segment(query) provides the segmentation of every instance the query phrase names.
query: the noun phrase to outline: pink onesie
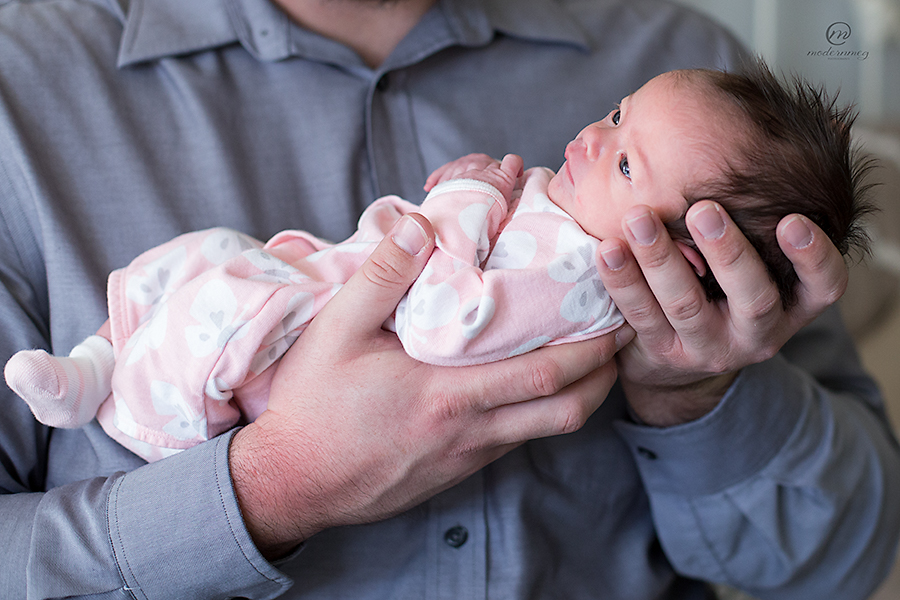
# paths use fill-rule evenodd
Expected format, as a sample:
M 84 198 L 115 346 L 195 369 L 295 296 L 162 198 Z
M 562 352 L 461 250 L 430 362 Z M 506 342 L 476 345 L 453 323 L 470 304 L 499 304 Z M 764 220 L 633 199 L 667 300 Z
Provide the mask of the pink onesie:
M 508 200 L 490 185 L 474 180 L 451 180 L 434 188 L 420 208 L 393 195 L 376 200 L 361 216 L 357 232 L 341 244 L 329 244 L 303 231 L 282 231 L 265 244 L 235 231 L 221 228 L 188 233 L 144 253 L 126 267 L 111 274 L 107 288 L 115 361 L 111 396 L 99 407 L 98 420 L 112 437 L 147 460 L 156 460 L 216 436 L 241 422 L 252 421 L 265 409 L 273 367 L 322 307 L 356 271 L 401 215 L 418 210 L 428 217 L 437 232 L 437 246 L 426 267 L 385 327 L 396 332 L 408 354 L 418 360 L 439 365 L 466 365 L 500 360 L 546 345 L 595 337 L 624 322 L 599 280 L 595 261 L 597 242 L 548 199 L 546 189 L 553 172 L 542 168 L 527 171 L 524 186 Z

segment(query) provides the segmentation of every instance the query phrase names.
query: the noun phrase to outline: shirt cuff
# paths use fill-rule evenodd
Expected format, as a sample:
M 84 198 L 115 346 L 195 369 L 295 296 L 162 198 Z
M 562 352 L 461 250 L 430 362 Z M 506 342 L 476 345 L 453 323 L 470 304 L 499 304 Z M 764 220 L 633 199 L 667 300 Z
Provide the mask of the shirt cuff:
M 801 375 L 779 355 L 765 362 L 744 368 L 716 408 L 700 419 L 684 424 L 666 428 L 654 428 L 621 421 L 615 423 L 616 430 L 630 448 L 648 491 L 695 496 L 717 493 L 755 475 L 771 461 L 788 440 L 806 408 L 814 383 L 807 375 Z
M 255 546 L 244 525 L 230 476 L 228 450 L 234 430 L 199 446 L 125 474 L 115 482 L 110 492 L 108 514 L 110 539 L 118 566 L 125 581 L 137 598 L 245 597 L 256 599 L 276 598 L 292 585 L 292 581 L 263 558 Z

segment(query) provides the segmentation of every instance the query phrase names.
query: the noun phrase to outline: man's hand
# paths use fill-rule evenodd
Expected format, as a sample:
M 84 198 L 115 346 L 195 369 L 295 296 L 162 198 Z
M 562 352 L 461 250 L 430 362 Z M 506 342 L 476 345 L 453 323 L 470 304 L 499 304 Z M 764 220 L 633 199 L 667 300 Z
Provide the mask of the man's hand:
M 458 482 L 528 439 L 565 433 L 577 430 L 604 400 L 617 375 L 613 354 L 634 336 L 630 329 L 618 338 L 614 333 L 589 341 L 550 347 L 500 362 L 470 367 L 438 367 L 414 361 L 404 352 L 396 336 L 381 327 L 424 266 L 435 244 L 432 228 L 421 215 L 404 216 L 369 259 L 313 321 L 282 360 L 274 379 L 267 411 L 236 434 L 231 447 L 232 478 L 248 530 L 262 552 L 270 557 L 278 556 L 324 528 L 382 520 L 410 508 Z
M 771 358 L 789 338 L 842 295 L 847 286 L 848 271 L 840 254 L 823 232 L 806 218 L 795 214 L 784 218 L 776 229 L 780 246 L 794 265 L 800 280 L 798 305 L 785 312 L 778 291 L 755 251 L 721 207 L 714 202 L 699 202 L 688 210 L 687 223 L 691 234 L 728 298 L 711 304 L 688 264 L 653 211 L 645 206 L 631 208 L 622 222 L 627 244 L 620 240 L 604 240 L 601 244 L 601 279 L 637 335 L 635 341 L 617 356 L 620 376 L 630 403 L 638 417 L 650 425 L 669 426 L 699 418 L 715 407 L 741 368 Z

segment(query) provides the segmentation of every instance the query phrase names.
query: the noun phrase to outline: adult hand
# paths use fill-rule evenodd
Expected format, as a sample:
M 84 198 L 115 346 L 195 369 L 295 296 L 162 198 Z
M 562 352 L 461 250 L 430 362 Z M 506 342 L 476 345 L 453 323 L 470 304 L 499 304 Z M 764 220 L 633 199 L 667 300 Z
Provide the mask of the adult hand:
M 591 341 L 549 347 L 496 363 L 467 367 L 439 367 L 412 360 L 403 350 L 396 336 L 381 327 L 426 263 L 434 245 L 433 230 L 421 214 L 402 218 L 365 264 L 315 318 L 278 365 L 266 412 L 235 435 L 231 449 L 232 477 L 247 528 L 263 554 L 277 556 L 324 528 L 382 520 L 412 507 L 460 481 L 528 439 L 565 433 L 578 429 L 603 401 L 616 378 L 615 362 L 610 360 L 617 349 L 615 333 Z M 624 345 L 634 334 L 628 329 L 618 346 Z
M 648 206 L 632 207 L 623 219 L 624 240 L 605 240 L 600 244 L 602 280 L 638 337 L 617 356 L 620 377 L 632 408 L 640 419 L 651 425 L 668 426 L 699 418 L 715 407 L 742 367 L 771 358 L 791 336 L 837 300 L 846 289 L 848 274 L 843 258 L 824 233 L 813 223 L 801 215 L 789 215 L 779 223 L 776 233 L 780 247 L 792 262 L 799 277 L 798 303 L 788 311 L 782 306 L 779 293 L 754 249 L 719 204 L 706 201 L 691 206 L 686 218 L 688 228 L 728 299 L 710 303 L 688 264 L 655 213 Z

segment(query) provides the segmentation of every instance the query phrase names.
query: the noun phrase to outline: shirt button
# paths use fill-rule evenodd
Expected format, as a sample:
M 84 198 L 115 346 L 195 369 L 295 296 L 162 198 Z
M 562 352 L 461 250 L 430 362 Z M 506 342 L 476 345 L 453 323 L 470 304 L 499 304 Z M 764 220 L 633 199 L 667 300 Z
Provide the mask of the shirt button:
M 444 535 L 444 540 L 446 544 L 454 548 L 458 548 L 465 544 L 468 538 L 468 532 L 466 528 L 460 525 L 458 525 L 448 529 Z
M 647 448 L 643 447 L 637 447 L 637 453 L 646 459 L 653 460 L 657 459 L 657 454 L 651 450 Z
M 383 92 L 389 87 L 389 74 L 385 74 L 380 77 L 375 86 L 378 91 Z

